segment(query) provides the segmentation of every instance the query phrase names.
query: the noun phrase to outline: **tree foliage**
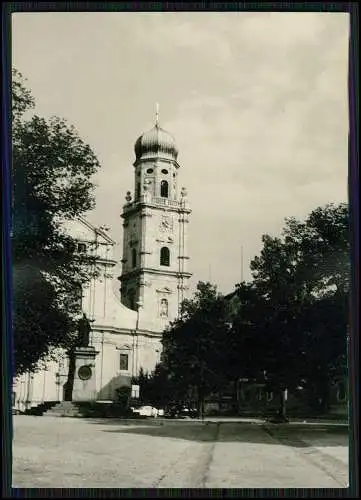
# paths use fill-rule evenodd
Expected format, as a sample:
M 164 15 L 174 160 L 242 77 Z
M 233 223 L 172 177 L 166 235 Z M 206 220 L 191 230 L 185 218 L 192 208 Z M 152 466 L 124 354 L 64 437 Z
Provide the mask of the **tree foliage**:
M 74 127 L 61 118 L 53 117 L 47 120 L 29 112 L 36 104 L 21 74 L 14 69 L 12 84 L 12 178 L 13 186 L 12 231 L 13 295 L 13 330 L 16 374 L 35 368 L 38 360 L 51 352 L 54 347 L 69 347 L 73 340 L 76 326 L 75 318 L 79 310 L 79 286 L 87 281 L 95 270 L 94 263 L 86 255 L 75 252 L 75 242 L 63 229 L 66 222 L 94 207 L 94 187 L 91 178 L 99 167 L 99 162 L 90 147 L 80 137 Z
M 252 262 L 253 281 L 262 301 L 257 330 L 259 350 L 262 354 L 263 366 L 271 382 L 279 388 L 285 387 L 294 388 L 301 385 L 308 388 L 316 394 L 319 400 L 326 404 L 328 388 L 336 371 L 345 373 L 349 273 L 350 269 L 349 246 L 348 209 L 346 204 L 334 205 L 316 208 L 303 223 L 293 218 L 286 219 L 286 225 L 281 238 L 263 237 L 263 248 L 260 256 L 255 258 Z
M 338 377 L 346 375 L 347 365 L 348 291 L 350 266 L 349 245 L 348 208 L 346 204 L 330 205 L 314 209 L 304 222 L 288 217 L 281 237 L 262 236 L 262 252 L 251 261 L 252 282 L 237 284 L 235 292 L 225 297 L 217 293 L 216 286 L 200 282 L 193 299 L 184 301 L 181 315 L 163 334 L 164 353 L 161 364 L 149 378 L 147 387 L 162 387 L 163 401 L 173 399 L 184 401 L 191 398 L 194 388 L 199 401 L 231 382 L 235 383 L 241 378 L 261 382 L 280 395 L 280 411 L 285 412 L 284 389 L 295 390 L 301 386 L 308 395 L 311 405 L 327 409 L 330 384 Z
M 224 379 L 224 374 L 221 369 L 226 353 L 223 345 L 229 332 L 229 327 L 226 327 L 225 318 L 227 314 L 227 304 L 222 295 L 217 292 L 216 287 L 209 283 L 199 282 L 194 296 L 191 300 L 187 299 L 182 304 L 180 317 L 173 322 L 163 335 L 163 350 L 162 361 L 151 376 L 147 387 L 151 387 L 152 401 L 165 406 L 179 404 L 186 404 L 193 400 L 201 406 L 206 395 L 218 389 Z

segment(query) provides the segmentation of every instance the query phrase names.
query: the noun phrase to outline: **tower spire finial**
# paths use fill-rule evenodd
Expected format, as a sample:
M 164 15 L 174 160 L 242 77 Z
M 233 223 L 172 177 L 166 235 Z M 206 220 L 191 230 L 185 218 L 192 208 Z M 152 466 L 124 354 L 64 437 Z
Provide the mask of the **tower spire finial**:
M 159 126 L 159 104 L 157 101 L 156 106 L 156 126 Z

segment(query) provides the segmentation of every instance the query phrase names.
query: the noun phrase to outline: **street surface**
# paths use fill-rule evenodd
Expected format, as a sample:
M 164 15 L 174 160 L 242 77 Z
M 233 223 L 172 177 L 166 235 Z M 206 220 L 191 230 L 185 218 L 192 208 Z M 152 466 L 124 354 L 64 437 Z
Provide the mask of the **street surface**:
M 287 426 L 265 425 L 256 420 L 241 421 L 234 419 L 204 422 L 194 421 L 169 421 L 158 419 L 149 421 L 128 422 L 112 419 L 106 420 L 26 416 L 14 416 L 13 465 L 13 487 L 32 488 L 207 488 L 331 488 L 348 487 L 348 440 L 347 427 L 320 425 L 291 424 Z

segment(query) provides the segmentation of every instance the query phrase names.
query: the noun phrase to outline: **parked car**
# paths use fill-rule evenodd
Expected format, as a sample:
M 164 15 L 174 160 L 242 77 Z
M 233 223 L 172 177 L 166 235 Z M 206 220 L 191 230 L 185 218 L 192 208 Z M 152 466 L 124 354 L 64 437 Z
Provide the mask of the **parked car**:
M 199 415 L 197 409 L 193 408 L 189 408 L 185 406 L 181 406 L 176 405 L 168 407 L 166 414 L 164 415 L 169 418 L 195 418 Z
M 197 418 L 198 414 L 198 410 L 196 408 L 192 408 L 184 407 L 181 410 L 181 414 L 186 416 L 190 418 Z
M 131 408 L 134 413 L 138 413 L 141 416 L 145 416 L 154 417 L 163 416 L 164 414 L 164 410 L 153 407 L 152 406 L 146 405 L 147 406 L 142 406 L 138 408 Z

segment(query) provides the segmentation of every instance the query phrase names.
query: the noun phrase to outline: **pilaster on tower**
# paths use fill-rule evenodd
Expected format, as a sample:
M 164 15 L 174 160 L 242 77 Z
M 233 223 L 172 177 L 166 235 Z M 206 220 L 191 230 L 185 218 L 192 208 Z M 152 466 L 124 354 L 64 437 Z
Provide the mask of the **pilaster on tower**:
M 180 166 L 177 160 L 178 152 L 173 136 L 159 126 L 159 116 L 157 115 L 155 126 L 149 131 L 140 136 L 135 144 L 134 176 L 135 181 L 133 198 L 128 191 L 122 214 L 124 232 L 123 245 L 122 273 L 119 278 L 121 283 L 121 302 L 134 310 L 138 301 L 143 302 L 142 313 L 160 321 L 164 326 L 178 315 L 180 303 L 186 296 L 188 288 L 187 283 L 192 274 L 188 270 L 189 256 L 187 250 L 187 238 L 190 209 L 185 188 L 178 192 L 178 173 Z

